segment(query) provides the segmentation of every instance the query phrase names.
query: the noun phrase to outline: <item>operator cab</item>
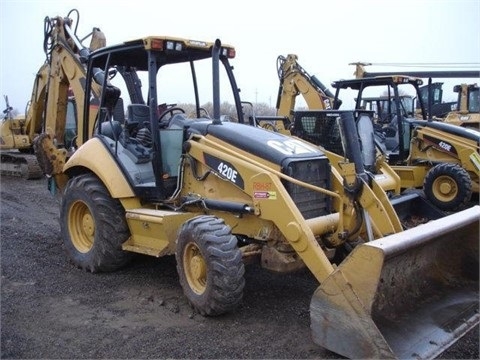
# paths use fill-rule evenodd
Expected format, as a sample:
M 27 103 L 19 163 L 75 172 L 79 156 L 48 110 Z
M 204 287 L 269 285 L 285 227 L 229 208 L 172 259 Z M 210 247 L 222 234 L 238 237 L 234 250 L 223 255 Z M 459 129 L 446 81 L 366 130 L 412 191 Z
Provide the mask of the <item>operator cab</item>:
M 378 115 L 374 117 L 375 141 L 377 148 L 389 158 L 389 163 L 401 163 L 408 157 L 411 135 L 416 125 L 415 111 L 413 104 L 413 99 L 417 100 L 421 110 L 421 118 L 426 119 L 425 109 L 422 98 L 418 96 L 420 87 L 423 83 L 421 79 L 407 76 L 396 75 L 392 76 L 380 76 L 337 81 L 331 84 L 336 90 L 335 99 L 339 98 L 340 92 L 348 89 L 355 91 L 355 109 L 359 110 L 368 107 Z
M 104 143 L 127 178 L 136 195 L 148 201 L 163 201 L 169 199 L 178 189 L 180 164 L 184 161 L 182 145 L 189 135 L 185 126 L 175 126 L 181 116 L 197 121 L 221 126 L 220 103 L 234 104 L 237 111 L 235 115 L 239 122 L 243 122 L 239 92 L 228 60 L 235 56 L 235 48 L 221 44 L 219 40 L 211 43 L 168 37 L 149 37 L 113 46 L 101 48 L 91 54 L 88 64 L 86 92 L 91 94 L 86 97 L 86 119 L 91 119 L 85 127 Z M 95 93 L 94 78 L 101 83 L 101 94 Z M 99 69 L 109 76 L 98 77 Z M 210 104 L 214 108 L 209 112 L 204 109 Z M 89 138 L 86 133 L 83 142 Z

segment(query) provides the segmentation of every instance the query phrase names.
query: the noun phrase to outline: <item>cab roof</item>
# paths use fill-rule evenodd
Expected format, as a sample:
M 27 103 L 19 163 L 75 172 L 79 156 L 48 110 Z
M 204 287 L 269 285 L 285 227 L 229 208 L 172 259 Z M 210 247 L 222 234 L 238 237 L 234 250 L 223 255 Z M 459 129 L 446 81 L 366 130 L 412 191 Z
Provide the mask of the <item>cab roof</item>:
M 215 42 L 208 42 L 168 36 L 148 36 L 148 37 L 127 41 L 120 44 L 101 48 L 93 52 L 90 56 L 93 66 L 103 66 L 106 62 L 107 57 L 111 57 L 109 63 L 121 66 L 130 66 L 135 67 L 140 70 L 146 70 L 148 67 L 148 58 L 145 53 L 150 50 L 157 54 L 157 62 L 160 66 L 166 64 L 179 63 L 200 60 L 212 57 L 212 52 Z M 220 57 L 234 58 L 236 54 L 233 46 L 225 44 L 221 44 Z

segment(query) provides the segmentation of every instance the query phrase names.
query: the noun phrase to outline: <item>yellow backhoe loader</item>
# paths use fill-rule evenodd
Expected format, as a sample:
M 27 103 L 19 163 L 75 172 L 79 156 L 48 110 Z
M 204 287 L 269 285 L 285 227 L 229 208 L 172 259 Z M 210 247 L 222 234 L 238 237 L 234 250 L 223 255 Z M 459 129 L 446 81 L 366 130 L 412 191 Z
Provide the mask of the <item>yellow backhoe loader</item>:
M 278 131 L 284 131 L 286 122 L 288 128 L 287 132 L 321 146 L 336 154 L 342 154 L 343 150 L 333 117 L 325 117 L 321 114 L 315 115 L 312 110 L 327 110 L 331 108 L 337 109 L 341 106 L 340 89 L 350 89 L 355 95 L 356 122 L 359 134 L 362 138 L 361 148 L 366 167 L 381 185 L 384 190 L 396 195 L 403 189 L 423 189 L 426 197 L 431 204 L 443 211 L 455 211 L 471 204 L 472 193 L 478 194 L 479 188 L 480 160 L 480 133 L 470 128 L 461 128 L 435 121 L 427 121 L 427 108 L 431 111 L 431 104 L 426 107 L 423 101 L 434 96 L 425 96 L 425 91 L 421 91 L 423 82 L 419 79 L 401 75 L 366 76 L 379 73 L 366 73 L 361 65 L 357 64 L 356 79 L 335 81 L 332 85 L 337 89 L 335 96 L 317 79 L 306 72 L 298 63 L 296 54 L 285 57 L 279 56 L 277 60 L 277 71 L 279 75 L 280 83 L 277 105 L 277 115 L 282 116 L 273 123 Z M 304 98 L 311 112 L 294 112 L 295 98 L 301 94 Z M 416 95 L 417 102 L 422 120 L 418 120 L 413 105 L 413 97 L 404 95 L 413 91 Z M 454 76 L 450 73 L 438 72 L 422 72 L 423 76 L 436 74 L 443 77 Z M 414 205 L 409 207 L 402 206 L 403 211 L 418 208 Z M 264 126 L 271 124 L 272 120 L 268 122 L 256 121 Z M 471 72 L 462 72 L 462 76 L 472 76 Z M 374 119 L 373 129 L 367 117 Z M 374 152 L 375 147 L 381 150 L 380 154 Z M 277 121 L 283 117 L 289 117 L 282 121 Z M 366 108 L 371 111 L 362 111 Z
M 387 75 L 335 81 L 332 86 L 336 88 L 336 98 L 340 97 L 340 92 L 347 90 L 355 92 L 355 109 L 361 109 L 363 99 L 371 97 L 373 93 L 384 93 L 390 99 L 386 104 L 395 103 L 394 111 L 386 111 L 387 116 L 377 123 L 376 140 L 378 146 L 385 154 L 391 167 L 399 174 L 403 188 L 422 188 L 427 198 L 436 206 L 445 211 L 455 211 L 469 205 L 473 193 L 479 193 L 480 161 L 480 132 L 470 128 L 466 128 L 427 119 L 425 107 L 419 94 L 419 88 L 423 83 L 421 79 L 402 75 Z M 418 120 L 413 113 L 403 111 L 401 93 L 413 92 L 417 94 L 417 101 L 419 101 L 423 120 Z
M 454 109 L 448 113 L 443 119 L 444 122 L 466 127 L 470 127 L 480 131 L 480 88 L 476 83 L 470 84 L 463 83 L 454 86 L 453 91 L 458 93 L 457 100 L 455 103 Z
M 70 17 L 46 18 L 48 42 L 52 44 L 48 58 L 52 76 L 45 94 L 44 131 L 35 140 L 36 154 L 53 190 L 61 195 L 60 226 L 65 249 L 76 266 L 91 272 L 113 271 L 127 264 L 133 252 L 155 256 L 175 255 L 180 283 L 187 299 L 198 313 L 211 316 L 233 311 L 242 300 L 245 263 L 257 259 L 263 267 L 278 272 L 292 271 L 306 266 L 321 284 L 311 299 L 311 325 L 314 343 L 345 356 L 355 358 L 434 358 L 478 323 L 478 233 L 480 206 L 403 231 L 388 201 L 384 203 L 371 191 L 355 153 L 358 142 L 352 137 L 346 156 L 335 167 L 319 148 L 303 140 L 248 125 L 243 116 L 240 95 L 230 62 L 235 56 L 235 48 L 218 40 L 212 42 L 165 36 L 150 36 L 91 51 L 82 45 L 72 28 Z M 65 102 L 69 85 L 73 90 L 80 119 L 73 151 L 69 151 L 55 139 L 64 139 L 65 114 L 56 108 Z M 182 108 L 163 106 L 178 85 L 196 106 L 196 114 L 187 117 Z M 238 122 L 221 122 L 221 101 L 234 101 Z M 213 115 L 204 117 L 200 101 L 213 103 Z M 342 124 L 352 124 L 353 112 L 338 112 Z

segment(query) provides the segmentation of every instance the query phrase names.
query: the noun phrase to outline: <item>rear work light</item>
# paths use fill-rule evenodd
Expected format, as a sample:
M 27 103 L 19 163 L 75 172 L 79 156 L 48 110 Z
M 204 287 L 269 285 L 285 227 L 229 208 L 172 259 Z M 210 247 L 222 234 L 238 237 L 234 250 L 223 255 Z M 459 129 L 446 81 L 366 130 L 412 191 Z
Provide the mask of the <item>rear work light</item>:
M 163 40 L 159 39 L 153 39 L 151 42 L 151 48 L 157 50 L 163 50 L 164 46 L 164 44 Z
M 225 48 L 223 49 L 222 50 L 222 55 L 226 56 L 228 58 L 235 58 L 236 54 L 236 52 L 234 48 Z

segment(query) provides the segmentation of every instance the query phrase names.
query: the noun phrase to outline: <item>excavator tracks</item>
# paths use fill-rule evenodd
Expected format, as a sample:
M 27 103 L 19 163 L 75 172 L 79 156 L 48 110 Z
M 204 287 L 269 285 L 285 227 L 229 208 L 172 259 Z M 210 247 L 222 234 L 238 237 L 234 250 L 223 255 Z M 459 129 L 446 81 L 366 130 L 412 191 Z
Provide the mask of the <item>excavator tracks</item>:
M 13 176 L 20 177 L 26 179 L 38 179 L 43 176 L 43 172 L 40 167 L 37 160 L 35 155 L 31 154 L 26 154 L 18 152 L 0 152 L 0 174 L 3 176 Z

